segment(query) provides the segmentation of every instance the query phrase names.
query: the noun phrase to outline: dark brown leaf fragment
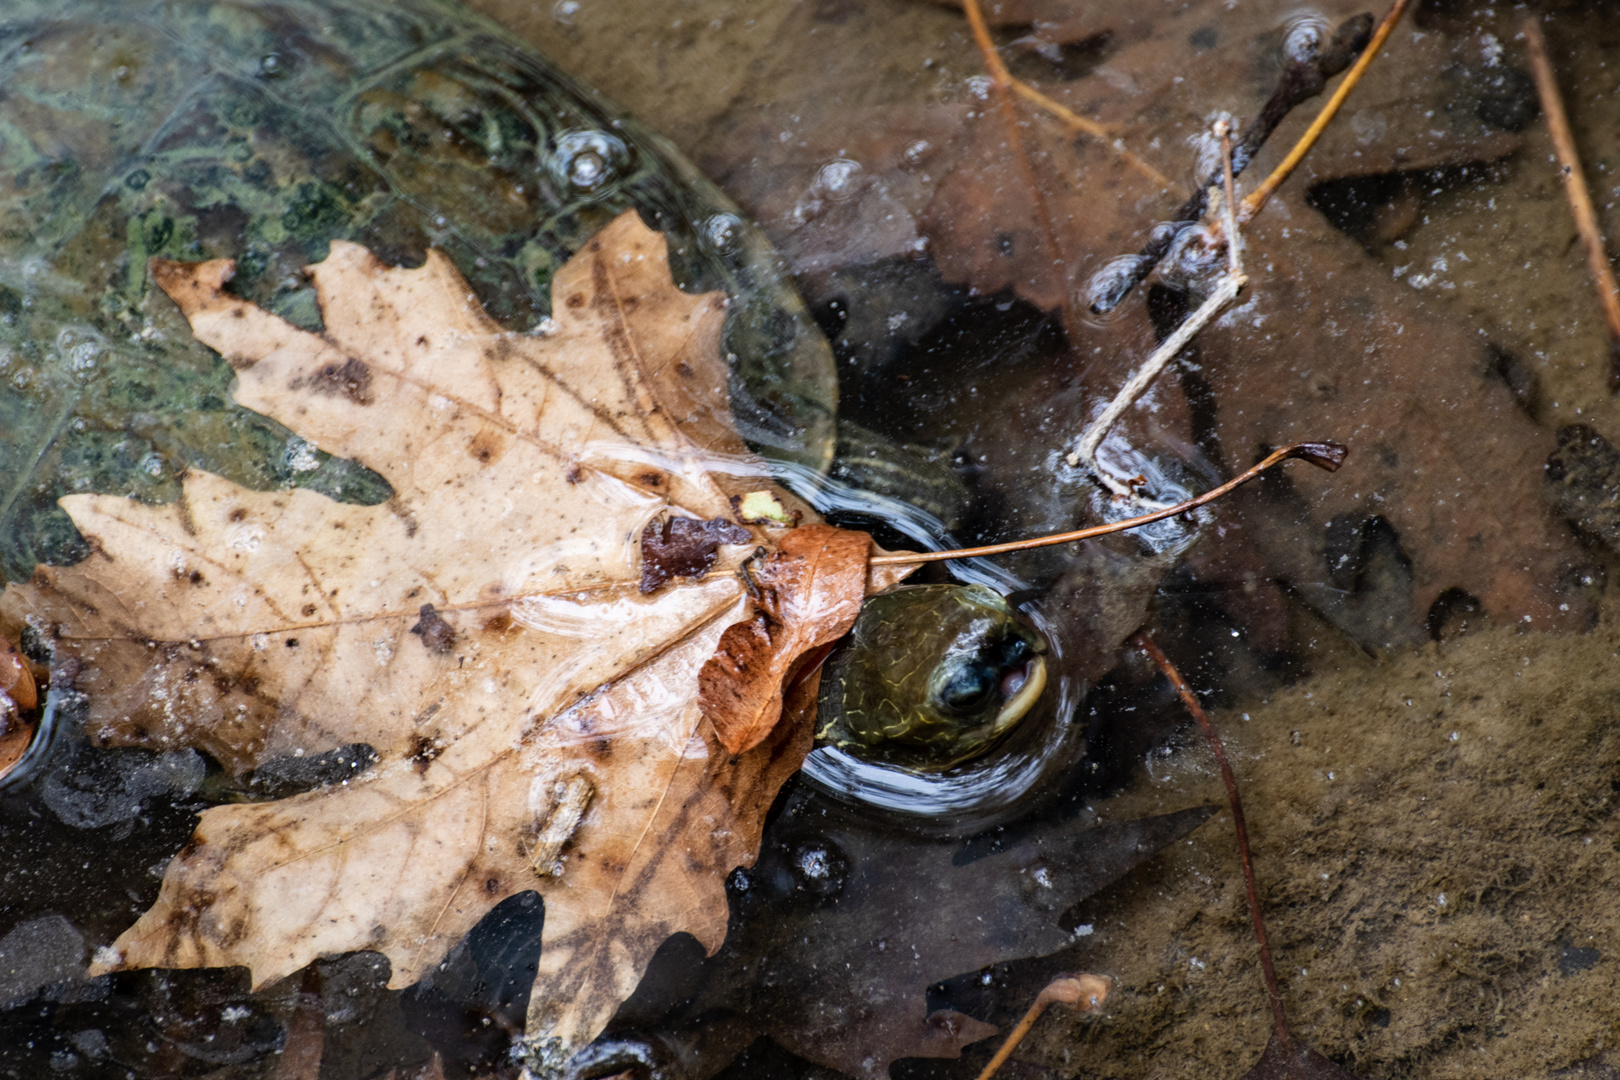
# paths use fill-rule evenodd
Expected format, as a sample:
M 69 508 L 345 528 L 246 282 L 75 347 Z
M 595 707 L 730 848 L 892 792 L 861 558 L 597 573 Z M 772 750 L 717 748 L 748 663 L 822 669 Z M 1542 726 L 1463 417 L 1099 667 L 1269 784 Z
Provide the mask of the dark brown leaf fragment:
M 439 655 L 447 655 L 453 650 L 456 636 L 454 629 L 437 613 L 433 605 L 429 603 L 421 606 L 419 610 L 419 621 L 410 629 L 410 633 L 420 636 L 425 646 L 429 651 Z
M 344 397 L 358 405 L 370 405 L 373 400 L 371 392 L 372 375 L 369 367 L 363 362 L 350 357 L 341 365 L 329 364 L 320 369 L 311 381 L 312 388 L 320 393 Z
M 644 594 L 652 592 L 674 576 L 702 579 L 715 564 L 721 544 L 746 544 L 753 538 L 747 530 L 722 518 L 703 520 L 681 517 L 668 517 L 650 522 L 642 533 L 642 571 L 639 589 Z
M 1330 472 L 1336 471 L 1344 462 L 1349 452 L 1349 448 L 1339 443 L 1325 442 L 1303 442 L 1297 445 L 1292 456 L 1308 462 Z

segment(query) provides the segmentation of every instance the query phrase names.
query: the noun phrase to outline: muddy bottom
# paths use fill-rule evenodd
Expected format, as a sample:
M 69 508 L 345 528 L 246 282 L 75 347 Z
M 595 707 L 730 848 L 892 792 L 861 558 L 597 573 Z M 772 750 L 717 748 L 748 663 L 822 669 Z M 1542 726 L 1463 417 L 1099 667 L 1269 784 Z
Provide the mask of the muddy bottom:
M 1589 635 L 1553 636 L 1499 629 L 1430 646 L 1385 662 L 1347 660 L 1341 671 L 1311 678 L 1255 707 L 1215 714 L 1240 777 L 1271 937 L 1288 1012 L 1298 1035 L 1359 1075 L 1444 1077 L 1597 1075 L 1618 1022 L 1620 906 L 1614 903 L 1620 823 L 1615 814 L 1620 766 L 1620 624 L 1611 616 Z M 1022 1057 L 1061 1076 L 1237 1076 L 1257 1059 L 1270 1028 L 1229 813 L 1223 813 L 1122 888 L 1079 913 L 1095 930 L 1063 960 L 1069 967 L 1112 974 L 1119 982 L 1102 1018 L 1046 1020 Z M 1223 798 L 1212 758 L 1200 745 L 1150 757 L 1130 791 L 1095 807 L 1109 821 Z

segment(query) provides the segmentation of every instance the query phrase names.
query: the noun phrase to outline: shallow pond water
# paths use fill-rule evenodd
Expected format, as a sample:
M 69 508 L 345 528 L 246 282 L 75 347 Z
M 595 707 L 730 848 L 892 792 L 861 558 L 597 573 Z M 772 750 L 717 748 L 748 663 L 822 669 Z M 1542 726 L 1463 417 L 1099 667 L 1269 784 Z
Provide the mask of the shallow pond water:
M 1143 619 L 1213 707 L 1242 783 L 1285 1001 L 1299 1036 L 1360 1077 L 1611 1076 L 1620 924 L 1616 887 L 1620 618 L 1606 585 L 1620 536 L 1575 532 L 1544 493 L 1543 464 L 1570 423 L 1620 440 L 1604 329 L 1524 69 L 1520 20 L 1543 16 L 1600 215 L 1620 239 L 1620 20 L 1602 2 L 1515 5 L 1429 0 L 1400 28 L 1320 150 L 1251 229 L 1248 295 L 1129 421 L 1130 451 L 1194 486 L 1249 463 L 1259 443 L 1309 435 L 1349 443 L 1351 461 L 1334 477 L 1298 474 L 1233 498 L 1184 557 L 1177 536 L 1109 548 L 1082 567 L 1034 557 L 960 572 L 1013 589 L 1057 630 L 1072 677 L 1062 697 L 1090 751 L 1027 802 L 1032 818 L 902 826 L 903 851 L 798 783 L 786 796 L 757 876 L 732 882 L 739 942 L 769 942 L 769 954 L 724 953 L 706 969 L 688 939 L 672 941 L 620 1021 L 700 1051 L 738 1077 L 830 1075 L 789 1050 L 873 1012 L 948 1008 L 1005 1028 L 1056 970 L 1093 970 L 1117 980 L 1101 1016 L 1047 1016 L 1003 1076 L 1242 1076 L 1270 1029 L 1226 811 L 1095 896 L 1061 905 L 1065 947 L 1033 961 L 1015 947 L 896 999 L 878 941 L 951 936 L 998 862 L 1026 841 L 1222 801 L 1210 759 L 1153 671 L 1112 646 Z M 1101 145 L 1026 114 L 1023 127 L 1059 250 L 1056 272 L 960 12 L 927 2 L 479 1 L 473 4 L 667 137 L 763 224 L 835 349 L 845 417 L 914 449 L 966 483 L 954 530 L 965 540 L 998 540 L 1058 528 L 1094 506 L 1061 454 L 1099 398 L 1187 306 L 1154 278 L 1108 318 L 1082 310 L 1091 275 L 1140 246 L 1204 166 L 1198 132 L 1213 115 L 1252 116 L 1272 89 L 1287 31 L 1314 18 L 1330 26 L 1361 6 L 1137 0 L 1131 4 L 1009 3 L 997 36 L 1015 71 L 1116 132 L 1174 183 L 1168 198 Z M 4 807 L 9 860 L 0 883 L 0 1075 L 350 1077 L 490 1074 L 522 1017 L 541 918 L 533 900 L 507 900 L 421 988 L 385 992 L 387 963 L 371 952 L 335 957 L 255 994 L 240 969 L 82 978 L 85 962 L 142 911 L 220 776 L 199 754 L 92 751 L 72 742 L 73 703 L 58 703 L 72 768 Z M 887 936 L 838 923 L 835 887 L 851 854 L 925 876 Z M 771 873 L 824 906 L 792 910 L 803 938 L 761 931 L 742 896 L 768 896 Z M 973 1077 L 996 1042 L 971 1043 L 960 1060 L 902 1059 L 893 1077 Z M 1253 169 L 1268 168 L 1314 108 L 1310 102 L 1284 123 Z M 772 1020 L 715 1017 L 751 993 Z M 928 845 L 955 844 L 970 857 L 929 864 Z M 825 983 L 833 963 L 862 974 Z

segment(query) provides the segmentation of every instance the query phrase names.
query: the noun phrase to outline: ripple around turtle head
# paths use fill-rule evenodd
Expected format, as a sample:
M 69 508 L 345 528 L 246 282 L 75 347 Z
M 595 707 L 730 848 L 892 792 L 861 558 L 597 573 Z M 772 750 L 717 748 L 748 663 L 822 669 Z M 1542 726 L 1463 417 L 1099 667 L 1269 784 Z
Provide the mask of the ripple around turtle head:
M 1052 650 L 1048 665 L 1052 677 L 1043 700 L 999 743 L 982 757 L 938 773 L 924 773 L 860 758 L 832 746 L 818 746 L 807 757 L 802 772 L 806 780 L 839 804 L 867 819 L 875 812 L 892 820 L 896 827 L 927 833 L 962 835 L 1022 817 L 1062 790 L 1062 780 L 1077 767 L 1085 751 L 1085 724 L 1078 719 L 1078 707 L 1087 687 L 1065 671 L 1063 635 L 1038 602 L 1023 605 L 1019 611 L 1046 637 Z M 825 515 L 857 515 L 881 521 L 923 550 L 943 550 L 958 546 L 933 517 L 912 507 L 799 470 L 772 464 L 774 472 Z M 962 559 L 947 564 L 951 577 L 961 584 L 982 584 L 1006 596 L 1027 590 L 1027 583 L 990 559 Z
M 990 828 L 1024 816 L 1045 805 L 1065 788 L 1065 781 L 1078 766 L 1085 752 L 1085 725 L 1077 714 L 1086 686 L 1067 672 L 1062 639 L 1038 606 L 1026 606 L 1021 612 L 1046 636 L 1050 644 L 1049 669 L 1053 674 L 1044 698 L 1002 741 L 981 757 L 935 774 L 864 760 L 836 747 L 817 746 L 808 757 L 802 771 L 806 780 L 845 807 L 868 818 L 874 812 L 911 831 L 960 836 Z

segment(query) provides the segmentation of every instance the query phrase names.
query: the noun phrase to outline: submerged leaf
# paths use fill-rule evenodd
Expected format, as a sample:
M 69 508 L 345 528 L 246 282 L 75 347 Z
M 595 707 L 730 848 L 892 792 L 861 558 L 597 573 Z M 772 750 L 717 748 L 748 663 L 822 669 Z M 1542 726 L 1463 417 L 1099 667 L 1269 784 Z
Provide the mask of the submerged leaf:
M 765 810 L 810 745 L 808 717 L 756 731 L 746 752 L 728 748 L 698 707 L 698 671 L 753 603 L 737 566 L 758 548 L 774 551 L 783 533 L 732 525 L 731 497 L 769 484 L 732 429 L 718 342 L 725 297 L 685 295 L 671 283 L 664 241 L 627 213 L 598 235 L 553 279 L 555 322 L 537 337 L 501 332 L 445 256 L 431 251 L 420 270 L 387 267 L 360 246 L 339 242 L 311 273 L 323 311 L 322 334 L 305 332 L 226 292 L 231 263 L 153 263 L 153 273 L 205 341 L 238 368 L 237 401 L 386 476 L 395 494 L 384 506 L 345 506 L 308 491 L 257 492 L 193 471 L 178 502 L 161 507 L 95 494 L 61 500 L 94 552 L 71 568 L 43 567 L 0 601 L 7 630 L 30 622 L 82 666 L 77 688 L 90 695 L 87 729 L 97 742 L 201 747 L 239 774 L 271 760 L 369 743 L 377 761 L 356 778 L 271 803 L 213 807 L 168 869 L 155 905 L 114 944 L 118 959 L 98 969 L 247 965 L 261 987 L 330 954 L 371 948 L 390 958 L 393 987 L 413 983 L 501 899 L 534 888 L 545 896 L 544 950 L 531 1007 L 531 1030 L 568 1052 L 594 1037 L 665 937 L 683 929 L 714 950 L 725 936 L 725 873 L 754 859 Z M 662 563 L 682 579 L 645 592 L 648 568 L 662 557 L 638 545 L 654 522 L 696 521 L 703 574 L 687 558 Z M 817 577 L 801 603 L 828 616 L 810 637 L 838 636 L 850 597 L 821 602 Z M 851 562 L 825 580 L 865 579 L 866 536 L 850 533 L 836 555 Z
M 1540 465 L 1554 445 L 1497 378 L 1482 330 L 1452 316 L 1333 224 L 1313 200 L 1326 184 L 1496 161 L 1515 151 L 1519 137 L 1490 125 L 1447 75 L 1475 62 L 1476 38 L 1400 30 L 1295 178 L 1245 231 L 1250 282 L 1245 298 L 1184 353 L 1182 383 L 1201 400 L 1192 423 L 1136 447 L 1195 445 L 1217 474 L 1233 475 L 1273 446 L 1330 435 L 1352 444 L 1356 454 L 1332 483 L 1290 477 L 1238 497 L 1244 531 L 1209 537 L 1198 556 L 1204 581 L 1222 581 L 1255 637 L 1281 599 L 1253 582 L 1279 579 L 1355 640 L 1374 650 L 1418 639 L 1441 597 L 1462 589 L 1495 618 L 1546 628 L 1584 625 L 1592 609 L 1578 582 L 1591 576 L 1589 559 L 1552 515 L 1522 512 L 1539 501 Z M 1040 309 L 1081 314 L 1178 210 L 1189 191 L 1165 188 L 1120 156 L 1111 139 L 1078 133 L 1020 98 L 1016 131 L 1028 154 L 1035 189 L 1025 180 L 1000 108 L 971 81 L 957 100 L 816 110 L 812 90 L 773 103 L 754 125 L 732 128 L 706 159 L 802 275 L 827 274 L 927 250 L 944 281 L 987 297 L 1010 290 Z M 986 6 L 991 23 L 1032 28 L 1002 50 L 1009 63 L 1072 41 L 1108 42 L 1094 64 L 1065 78 L 1061 65 L 1034 66 L 1040 90 L 1079 115 L 1104 124 L 1166 177 L 1206 176 L 1218 166 L 1208 124 L 1223 111 L 1249 126 L 1276 80 L 1283 56 L 1369 7 L 1360 0 L 1316 4 L 1309 19 L 1287 16 L 1272 5 L 1106 3 L 1077 5 L 1014 0 Z M 1132 332 L 1147 310 L 1144 287 L 1107 320 L 1069 319 L 1070 355 L 1051 362 L 1053 389 L 1008 377 L 999 361 L 982 377 L 950 372 L 950 395 L 975 394 L 971 411 L 947 404 L 900 433 L 953 445 L 1007 520 L 1054 488 L 1045 456 L 1065 449 L 1156 343 Z M 1386 621 L 1352 610 L 1359 553 L 1336 550 L 1336 529 L 1388 526 L 1399 543 Z M 1194 306 L 1203 298 L 1196 259 L 1163 265 L 1159 293 Z M 938 361 L 918 347 L 915 362 L 891 362 L 870 380 L 877 387 L 904 376 L 914 401 Z M 1239 183 L 1252 188 L 1305 121 L 1293 116 Z M 829 160 L 859 163 L 838 173 L 836 191 L 821 170 Z M 1168 376 L 1156 388 L 1162 402 L 1179 390 Z M 1143 422 L 1158 406 L 1142 405 L 1125 423 Z M 1472 509 L 1466 529 L 1454 517 L 1459 504 Z
M 614 1024 L 640 1027 L 637 1034 L 611 1033 L 603 1039 L 604 1058 L 647 1037 L 680 1039 L 689 1026 L 730 1022 L 743 1032 L 725 1049 L 707 1045 L 696 1053 L 725 1058 L 763 1032 L 796 1055 L 865 1080 L 885 1080 L 891 1062 L 904 1057 L 956 1058 L 963 1046 L 994 1034 L 996 1028 L 961 1011 L 929 1007 L 931 988 L 948 979 L 1011 960 L 1049 955 L 1077 940 L 1063 922 L 1065 911 L 1112 883 L 1208 819 L 1213 806 L 1086 829 L 1079 820 L 1053 817 L 972 840 L 931 840 L 898 832 L 882 820 L 861 820 L 800 787 L 778 813 L 757 867 L 734 878 L 732 928 L 720 953 L 684 971 L 679 948 L 670 948 L 655 964 L 636 1000 Z M 662 986 L 679 1003 L 653 1021 L 659 1010 L 652 988 Z M 707 1059 L 688 1075 L 704 1075 L 722 1062 Z
M 1296 1042 L 1282 1040 L 1273 1035 L 1260 1059 L 1244 1076 L 1242 1080 L 1355 1080 L 1354 1076 L 1338 1066 L 1316 1051 Z

